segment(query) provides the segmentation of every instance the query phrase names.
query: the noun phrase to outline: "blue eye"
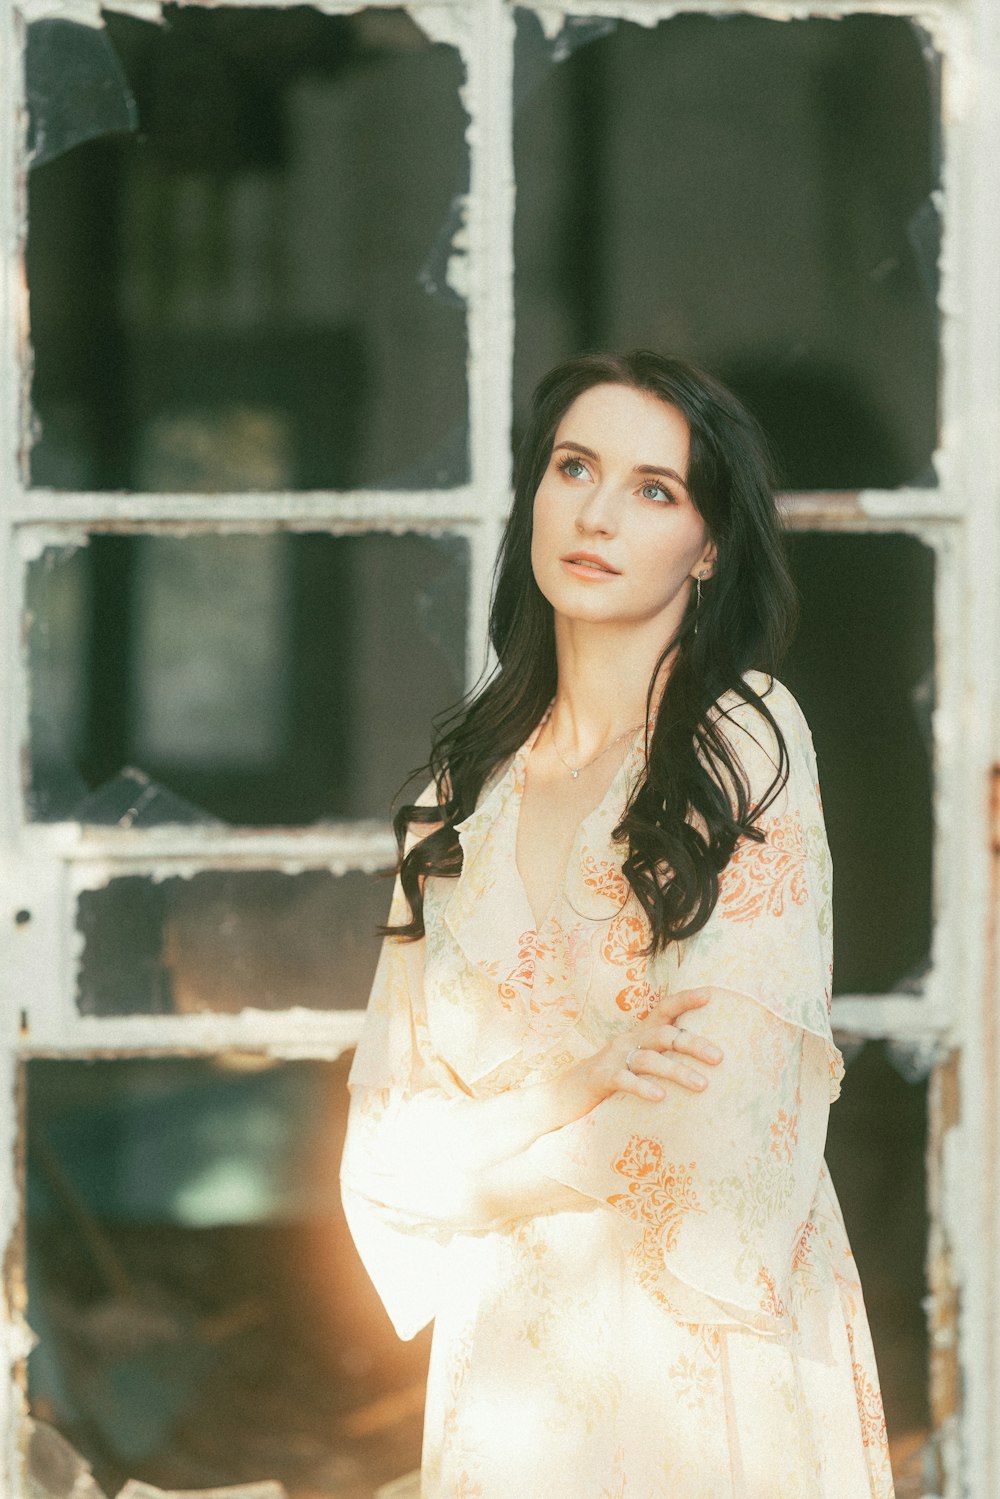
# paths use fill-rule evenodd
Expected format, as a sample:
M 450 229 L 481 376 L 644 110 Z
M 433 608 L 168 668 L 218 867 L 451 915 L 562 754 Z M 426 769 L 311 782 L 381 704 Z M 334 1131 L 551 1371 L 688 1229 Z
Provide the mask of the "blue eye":
M 674 499 L 673 495 L 662 485 L 654 481 L 649 481 L 642 486 L 640 493 L 644 499 L 655 501 L 672 503 Z
M 572 478 L 579 478 L 584 476 L 587 472 L 585 464 L 578 458 L 572 456 L 568 456 L 559 461 L 558 466 L 559 470 Z

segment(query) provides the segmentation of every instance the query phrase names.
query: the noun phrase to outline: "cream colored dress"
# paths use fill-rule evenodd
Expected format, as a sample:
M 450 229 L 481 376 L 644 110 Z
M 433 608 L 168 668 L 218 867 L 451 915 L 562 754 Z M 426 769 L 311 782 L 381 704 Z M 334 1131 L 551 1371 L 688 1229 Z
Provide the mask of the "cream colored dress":
M 514 862 L 517 821 L 532 735 L 459 830 L 465 857 L 461 877 L 427 882 L 423 941 L 385 943 L 351 1077 L 351 1115 L 342 1173 L 344 1207 L 361 1256 L 402 1338 L 436 1319 L 427 1401 L 421 1494 L 428 1499 L 890 1499 L 893 1491 L 877 1372 L 857 1272 L 823 1156 L 829 1107 L 844 1071 L 830 1032 L 831 875 L 810 735 L 793 697 L 775 682 L 767 700 L 788 744 L 789 784 L 763 818 L 764 843 L 742 840 L 723 875 L 718 905 L 702 932 L 653 959 L 645 958 L 646 922 L 621 873 L 622 850 L 610 837 L 643 761 L 637 741 L 599 807 L 581 823 L 560 895 L 538 931 Z M 489 1221 L 476 1199 L 476 1100 L 553 1076 L 644 1016 L 660 995 L 695 990 L 711 998 L 681 1022 L 717 1041 L 726 1054 L 700 1095 L 673 1085 L 659 1104 L 616 1093 L 579 1121 L 541 1137 L 527 1153 L 559 1193 L 557 1210 L 504 1222 Z M 725 729 L 758 795 L 773 775 L 773 739 L 759 715 L 733 696 Z M 397 888 L 393 919 L 405 911 Z M 759 692 L 770 680 L 750 674 Z

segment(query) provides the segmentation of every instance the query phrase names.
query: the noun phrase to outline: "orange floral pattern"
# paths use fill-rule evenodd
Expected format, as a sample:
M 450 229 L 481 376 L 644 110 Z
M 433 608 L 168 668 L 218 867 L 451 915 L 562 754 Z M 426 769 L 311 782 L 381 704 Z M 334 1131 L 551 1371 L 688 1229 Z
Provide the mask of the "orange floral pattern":
M 558 920 L 550 920 L 541 931 L 529 930 L 520 935 L 516 965 L 497 986 L 497 994 L 503 1008 L 510 1010 L 523 1007 L 532 1015 L 541 1017 L 555 1014 L 561 1023 L 571 1023 L 579 1018 L 579 1005 L 575 999 L 571 973 L 567 971 L 568 965 L 559 961 L 562 932 Z
M 794 1149 L 798 1140 L 798 1114 L 780 1107 L 776 1120 L 770 1126 L 770 1149 L 772 1154 L 791 1163 L 794 1157 Z
M 884 1451 L 887 1445 L 886 1423 L 880 1389 L 872 1379 L 863 1362 L 856 1356 L 854 1331 L 851 1325 L 847 1323 L 847 1335 L 851 1351 L 852 1367 L 857 1403 L 861 1421 L 861 1433 L 864 1446 Z
M 794 1247 L 792 1255 L 792 1271 L 800 1270 L 811 1263 L 812 1257 L 812 1240 L 817 1231 L 816 1224 L 810 1220 L 806 1220 L 796 1234 Z
M 598 858 L 591 851 L 585 850 L 581 859 L 581 875 L 584 886 L 590 891 L 608 901 L 618 908 L 623 907 L 629 898 L 631 888 L 621 869 L 620 863 L 613 860 Z
M 665 1255 L 673 1247 L 683 1218 L 688 1212 L 701 1212 L 694 1186 L 695 1161 L 684 1166 L 665 1160 L 664 1147 L 659 1140 L 632 1134 L 621 1154 L 612 1162 L 612 1169 L 628 1183 L 627 1192 L 609 1194 L 607 1201 L 641 1225 L 642 1233 L 635 1256 L 644 1275 L 655 1274 L 662 1268 Z
M 765 840 L 760 842 L 745 838 L 740 840 L 720 880 L 719 903 L 731 921 L 752 922 L 764 914 L 780 917 L 789 903 L 800 906 L 808 899 L 804 829 L 801 818 L 794 812 L 768 818 L 760 824 Z
M 645 977 L 644 948 L 648 945 L 649 937 L 648 925 L 641 915 L 633 911 L 621 913 L 613 918 L 601 947 L 601 956 L 605 962 L 625 969 L 626 985 L 616 992 L 615 1001 L 617 1008 L 637 1019 L 643 1019 L 655 1006 L 659 997 Z
M 764 1288 L 759 1304 L 762 1311 L 777 1319 L 784 1319 L 787 1314 L 786 1306 L 778 1290 L 774 1276 L 763 1264 L 758 1271 L 757 1284 Z

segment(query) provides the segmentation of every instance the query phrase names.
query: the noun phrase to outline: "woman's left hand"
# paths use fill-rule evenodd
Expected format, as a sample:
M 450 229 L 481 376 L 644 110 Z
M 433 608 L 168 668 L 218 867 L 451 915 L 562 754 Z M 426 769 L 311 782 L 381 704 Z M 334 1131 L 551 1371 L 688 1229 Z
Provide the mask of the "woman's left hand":
M 689 1065 L 688 1058 L 713 1066 L 722 1061 L 722 1051 L 712 1042 L 676 1023 L 680 1016 L 707 1003 L 709 995 L 692 990 L 676 996 L 666 995 L 640 1023 L 618 1035 L 591 1056 L 569 1068 L 549 1085 L 559 1092 L 563 1122 L 582 1117 L 605 1098 L 619 1091 L 652 1101 L 660 1101 L 666 1096 L 664 1084 L 672 1084 L 697 1092 L 707 1087 L 708 1079 L 700 1068 Z

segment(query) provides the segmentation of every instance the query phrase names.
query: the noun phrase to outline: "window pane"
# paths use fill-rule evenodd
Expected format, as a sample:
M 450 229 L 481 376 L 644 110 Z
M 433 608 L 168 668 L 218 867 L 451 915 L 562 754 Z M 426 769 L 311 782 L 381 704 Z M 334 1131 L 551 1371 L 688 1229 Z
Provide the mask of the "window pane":
M 94 536 L 85 548 L 47 551 L 29 568 L 29 659 L 31 678 L 30 810 L 35 818 L 123 824 L 221 819 L 236 823 L 308 823 L 329 818 L 386 817 L 392 797 L 408 774 L 428 757 L 430 719 L 463 693 L 468 548 L 464 540 L 376 534 L 345 537 L 280 534 L 189 538 Z
M 346 1059 L 263 1065 L 256 1059 L 229 1055 L 212 1060 L 31 1061 L 27 1067 L 27 1231 L 29 1320 L 40 1341 L 28 1361 L 31 1414 L 54 1423 L 89 1459 L 106 1494 L 114 1495 L 129 1476 L 174 1491 L 278 1478 L 292 1499 L 370 1499 L 377 1487 L 418 1467 L 428 1336 L 404 1345 L 397 1340 L 354 1251 L 339 1202 L 337 1172 L 346 1115 Z
M 781 675 L 799 698 L 813 731 L 834 865 L 835 992 L 881 992 L 918 987 L 931 952 L 932 812 L 931 716 L 934 702 L 933 551 L 914 538 L 902 535 L 797 534 L 789 538 L 793 572 L 803 603 L 798 636 Z
M 387 919 L 390 891 L 387 880 L 355 871 L 339 876 L 320 869 L 292 876 L 272 871 L 202 872 L 188 879 L 122 876 L 100 889 L 80 893 L 76 926 L 84 939 L 77 984 L 77 1001 L 81 1013 L 101 1015 L 197 1013 L 205 1010 L 235 1012 L 245 1008 L 272 1010 L 300 1006 L 312 1009 L 364 1009 L 378 956 L 377 926 Z
M 758 413 L 776 445 L 789 488 L 848 488 L 934 482 L 938 321 L 936 309 L 937 63 L 922 33 L 907 19 L 866 16 L 781 22 L 738 16 L 678 16 L 654 26 L 568 20 L 561 35 L 550 43 L 532 13 L 519 12 L 516 259 L 517 344 L 515 390 L 522 401 L 546 367 L 583 349 L 651 347 L 693 358 L 729 382 Z
M 167 6 L 160 26 L 109 13 L 106 28 L 138 107 L 139 132 L 90 140 L 36 167 L 30 176 L 27 266 L 35 363 L 32 395 L 42 434 L 32 454 L 32 482 L 61 488 L 217 491 L 454 485 L 467 477 L 464 304 L 446 282 L 456 201 L 467 190 L 466 118 L 458 96 L 464 73 L 455 50 L 430 43 L 401 9 L 332 17 L 302 6 L 283 10 Z M 33 129 L 37 137 L 43 88 L 37 85 Z M 38 46 L 27 57 L 39 69 L 46 51 Z

